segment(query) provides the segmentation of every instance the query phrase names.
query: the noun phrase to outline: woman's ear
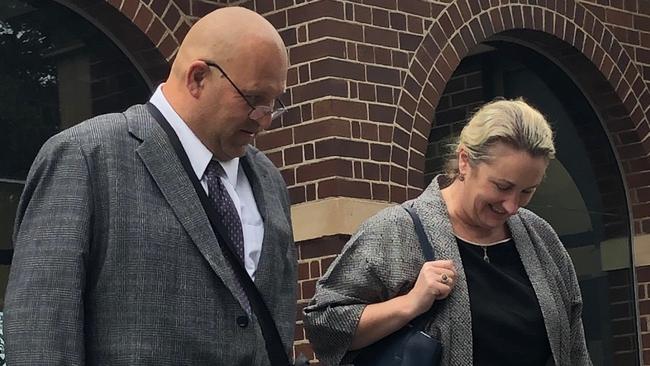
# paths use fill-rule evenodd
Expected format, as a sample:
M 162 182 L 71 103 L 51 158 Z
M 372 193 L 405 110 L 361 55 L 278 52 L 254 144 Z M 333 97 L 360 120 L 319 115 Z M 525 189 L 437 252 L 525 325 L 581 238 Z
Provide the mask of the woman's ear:
M 457 152 L 458 160 L 458 166 L 459 174 L 463 175 L 467 175 L 469 172 L 470 167 L 469 156 L 466 151 L 464 147 L 465 146 L 460 145 L 458 148 Z

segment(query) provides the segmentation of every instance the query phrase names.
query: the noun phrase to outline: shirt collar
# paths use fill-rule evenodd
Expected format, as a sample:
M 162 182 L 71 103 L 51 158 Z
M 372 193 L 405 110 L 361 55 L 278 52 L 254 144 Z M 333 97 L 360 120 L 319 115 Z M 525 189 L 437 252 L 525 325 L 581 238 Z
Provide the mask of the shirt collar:
M 213 154 L 209 150 L 199 139 L 176 112 L 166 98 L 162 90 L 164 83 L 159 85 L 149 101 L 158 109 L 174 130 L 178 137 L 182 146 L 186 153 L 194 171 L 198 179 L 202 179 L 208 164 L 213 158 Z M 214 159 L 221 164 L 226 174 L 226 179 L 233 187 L 236 186 L 239 163 L 239 158 L 235 158 L 227 161 L 220 161 L 214 157 Z

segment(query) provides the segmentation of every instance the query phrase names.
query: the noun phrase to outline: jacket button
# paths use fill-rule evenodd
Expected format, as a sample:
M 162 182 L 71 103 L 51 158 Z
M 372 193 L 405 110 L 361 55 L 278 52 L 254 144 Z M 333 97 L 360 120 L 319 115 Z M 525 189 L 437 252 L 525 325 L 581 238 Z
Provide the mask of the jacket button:
M 243 328 L 244 328 L 248 325 L 249 321 L 247 316 L 240 316 L 236 318 L 237 325 L 238 325 Z

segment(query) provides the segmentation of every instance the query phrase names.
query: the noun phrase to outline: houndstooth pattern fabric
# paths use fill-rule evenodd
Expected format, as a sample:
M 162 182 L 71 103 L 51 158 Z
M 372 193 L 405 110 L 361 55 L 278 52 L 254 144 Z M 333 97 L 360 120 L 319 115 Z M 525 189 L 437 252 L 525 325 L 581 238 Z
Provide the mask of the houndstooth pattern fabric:
M 122 113 L 99 116 L 63 131 L 44 144 L 30 171 L 16 216 L 15 251 L 3 309 L 7 362 L 13 366 L 48 365 L 124 366 L 141 365 L 171 366 L 190 365 L 269 366 L 266 347 L 257 319 L 251 315 L 245 328 L 240 321 L 245 312 L 240 304 L 237 278 L 223 254 L 196 192 L 166 135 L 145 106 L 137 105 Z M 290 355 L 295 329 L 297 268 L 296 252 L 291 229 L 290 202 L 284 180 L 275 166 L 262 152 L 249 145 L 239 162 L 250 183 L 264 224 L 265 235 L 254 280 L 279 329 L 286 350 Z
M 211 160 L 206 169 L 205 176 L 208 187 L 208 194 L 219 216 L 222 220 L 227 230 L 231 242 L 234 246 L 235 251 L 241 262 L 244 263 L 244 243 L 242 226 L 240 218 L 233 201 L 226 189 L 220 177 L 225 175 L 223 168 L 217 161 Z
M 397 205 L 383 210 L 366 221 L 350 239 L 340 254 L 317 284 L 315 296 L 304 310 L 307 335 L 322 365 L 349 364 L 357 353 L 347 351 L 362 313 L 366 305 L 385 301 L 408 292 L 412 287 L 424 262 L 412 221 L 407 213 Z M 521 208 L 507 223 L 541 308 L 553 356 L 552 364 L 560 366 L 592 365 L 587 352 L 581 316 L 582 300 L 574 268 L 566 250 L 549 224 L 533 213 Z M 472 327 L 466 279 L 457 245 L 438 181 L 445 178 L 439 175 L 419 197 L 403 204 L 413 204 L 439 259 L 453 259 L 458 274 L 455 287 L 447 299 L 434 303 L 430 315 L 428 333 L 439 338 L 444 346 L 441 365 L 471 366 L 473 362 Z

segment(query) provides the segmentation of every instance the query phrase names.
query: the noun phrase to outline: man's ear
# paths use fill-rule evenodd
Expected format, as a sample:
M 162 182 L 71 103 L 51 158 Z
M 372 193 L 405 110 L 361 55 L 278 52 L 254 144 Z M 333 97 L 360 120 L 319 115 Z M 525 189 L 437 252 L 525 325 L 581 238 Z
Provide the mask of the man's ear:
M 187 88 L 189 92 L 194 98 L 198 98 L 203 90 L 205 86 L 206 80 L 210 71 L 208 65 L 201 61 L 196 60 L 189 65 L 185 80 Z

